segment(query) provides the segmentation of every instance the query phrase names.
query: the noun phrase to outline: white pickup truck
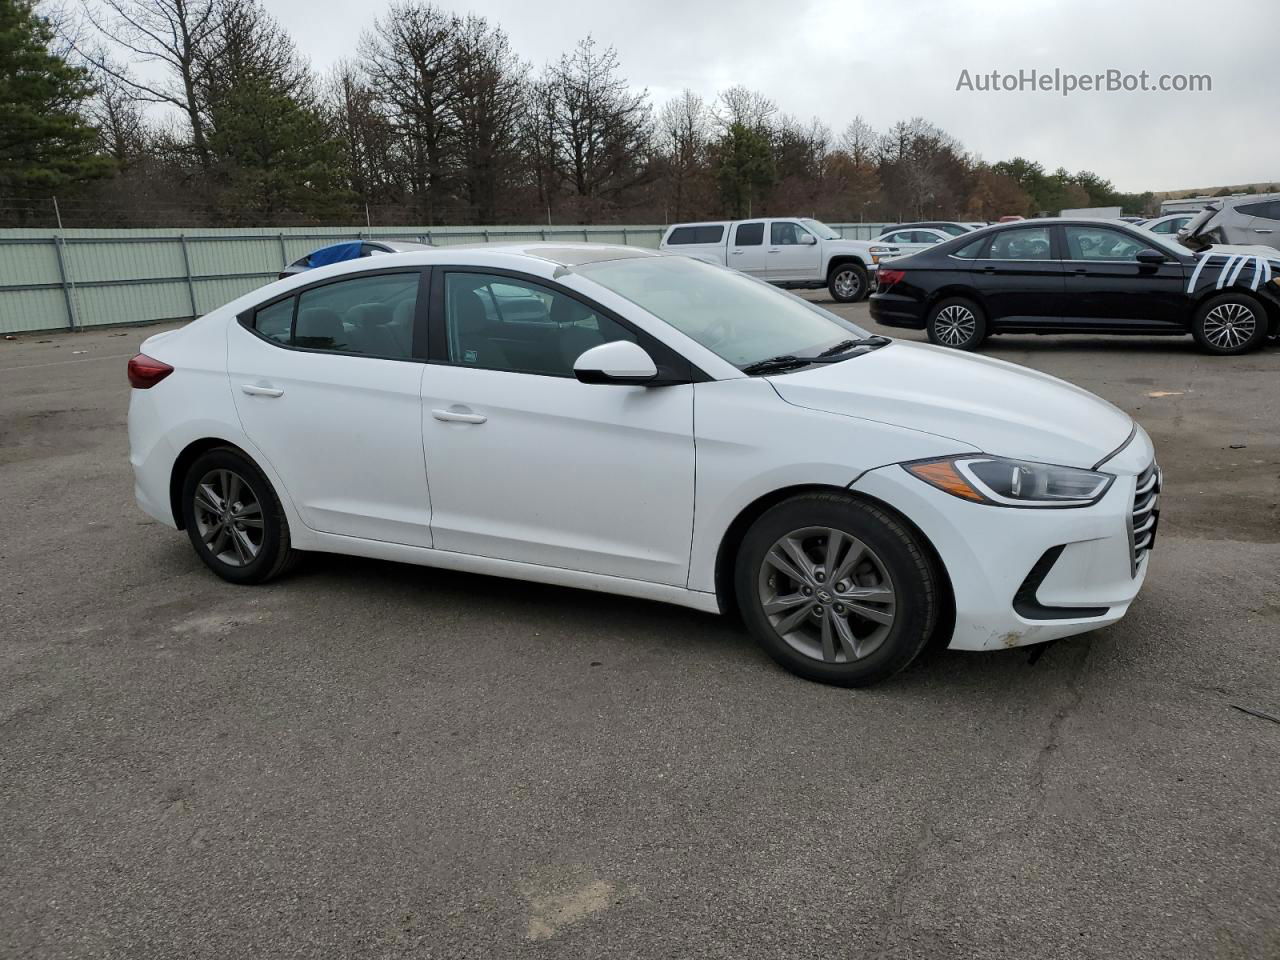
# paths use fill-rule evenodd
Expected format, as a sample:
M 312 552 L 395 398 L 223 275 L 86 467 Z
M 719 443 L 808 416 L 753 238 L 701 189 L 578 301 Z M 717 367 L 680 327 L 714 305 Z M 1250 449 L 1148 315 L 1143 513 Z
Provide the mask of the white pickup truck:
M 884 243 L 843 239 L 833 230 L 817 220 L 805 218 L 763 218 L 744 221 L 723 221 L 677 224 L 670 227 L 659 244 L 660 250 L 689 256 L 710 263 L 728 266 L 776 285 L 791 288 L 827 288 L 837 302 L 855 302 L 867 297 L 873 285 L 869 277 L 878 267 L 879 261 L 899 254 L 898 248 Z

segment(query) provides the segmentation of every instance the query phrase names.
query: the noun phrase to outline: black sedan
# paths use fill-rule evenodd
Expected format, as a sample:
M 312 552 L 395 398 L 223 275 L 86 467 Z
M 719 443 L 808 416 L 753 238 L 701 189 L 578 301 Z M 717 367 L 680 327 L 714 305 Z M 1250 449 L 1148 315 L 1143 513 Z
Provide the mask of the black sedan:
M 870 306 L 872 318 L 882 325 L 926 330 L 932 343 L 967 350 L 975 349 L 994 333 L 1192 334 L 1204 351 L 1215 354 L 1240 354 L 1256 348 L 1280 328 L 1280 251 L 1270 248 L 1216 246 L 1197 254 L 1169 240 L 1116 221 L 1053 218 L 990 227 L 942 243 L 914 255 L 882 262 Z

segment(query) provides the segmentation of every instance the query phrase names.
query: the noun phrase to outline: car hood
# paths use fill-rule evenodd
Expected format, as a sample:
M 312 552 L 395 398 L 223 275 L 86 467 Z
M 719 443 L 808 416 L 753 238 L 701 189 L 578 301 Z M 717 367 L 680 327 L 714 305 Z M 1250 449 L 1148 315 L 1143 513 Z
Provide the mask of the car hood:
M 805 408 L 881 422 L 945 437 L 983 452 L 1020 459 L 1090 468 L 1125 443 L 1134 427 L 1128 414 L 1089 392 L 1045 374 L 1010 363 L 923 344 L 899 341 L 849 360 L 767 378 L 785 401 Z

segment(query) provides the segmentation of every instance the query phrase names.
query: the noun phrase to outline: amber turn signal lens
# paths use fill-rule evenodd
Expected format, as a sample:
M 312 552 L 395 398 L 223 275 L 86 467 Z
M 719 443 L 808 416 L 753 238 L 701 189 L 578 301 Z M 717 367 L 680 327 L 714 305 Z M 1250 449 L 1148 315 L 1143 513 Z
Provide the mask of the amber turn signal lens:
M 906 468 L 909 472 L 933 486 L 957 497 L 976 502 L 983 502 L 986 498 L 973 487 L 959 472 L 951 461 L 943 460 L 907 465 Z

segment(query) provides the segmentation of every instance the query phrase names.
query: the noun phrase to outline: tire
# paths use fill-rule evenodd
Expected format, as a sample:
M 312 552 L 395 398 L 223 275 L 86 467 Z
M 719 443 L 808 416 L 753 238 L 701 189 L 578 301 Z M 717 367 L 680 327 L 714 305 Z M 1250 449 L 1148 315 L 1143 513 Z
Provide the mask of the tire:
M 789 499 L 765 512 L 748 530 L 735 561 L 735 589 L 743 621 L 767 653 L 781 666 L 809 680 L 857 688 L 882 681 L 906 667 L 922 650 L 933 632 L 940 606 L 936 575 L 925 551 L 905 524 L 880 507 L 841 494 L 806 494 Z M 841 580 L 830 582 L 826 552 L 837 535 L 834 567 Z M 801 570 L 794 546 L 811 567 Z
M 869 296 L 870 290 L 867 270 L 859 263 L 850 261 L 836 265 L 831 271 L 828 280 L 828 289 L 831 296 L 836 302 L 844 303 L 859 302 Z
M 1257 299 L 1245 293 L 1232 291 L 1209 299 L 1198 308 L 1192 321 L 1192 333 L 1201 350 L 1210 354 L 1224 356 L 1244 354 L 1260 347 L 1268 337 L 1269 321 L 1265 308 Z
M 201 454 L 189 467 L 182 486 L 182 508 L 185 527 L 197 555 L 217 575 L 230 582 L 240 584 L 264 583 L 278 576 L 294 564 L 298 552 L 292 549 L 287 519 L 273 488 L 259 468 L 240 452 L 223 446 Z
M 929 341 L 936 345 L 968 351 L 976 350 L 988 335 L 986 319 L 982 309 L 973 301 L 963 298 L 948 298 L 937 303 L 929 313 L 926 328 Z

